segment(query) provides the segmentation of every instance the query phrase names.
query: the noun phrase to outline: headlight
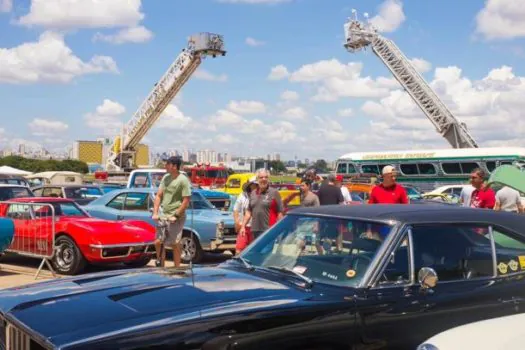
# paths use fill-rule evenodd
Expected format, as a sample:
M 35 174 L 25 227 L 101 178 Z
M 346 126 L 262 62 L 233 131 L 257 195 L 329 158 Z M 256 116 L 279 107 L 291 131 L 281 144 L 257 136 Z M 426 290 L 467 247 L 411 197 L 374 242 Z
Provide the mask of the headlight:
M 417 347 L 417 350 L 439 350 L 439 348 L 429 343 L 423 343 Z
M 217 239 L 222 239 L 224 232 L 224 230 L 225 226 L 223 221 L 221 221 L 217 224 L 216 231 L 216 235 Z

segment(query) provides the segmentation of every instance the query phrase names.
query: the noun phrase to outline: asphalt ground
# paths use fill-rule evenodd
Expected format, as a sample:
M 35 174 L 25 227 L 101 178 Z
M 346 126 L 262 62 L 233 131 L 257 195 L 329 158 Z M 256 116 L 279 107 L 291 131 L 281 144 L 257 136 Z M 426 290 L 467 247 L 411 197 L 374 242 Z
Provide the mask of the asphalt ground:
M 35 280 L 35 276 L 42 260 L 33 258 L 26 257 L 14 254 L 5 254 L 0 259 L 0 289 L 10 288 L 43 281 L 56 278 L 70 277 L 56 274 L 55 278 L 49 270 L 45 264 Z M 83 273 L 89 273 L 120 269 L 127 269 L 123 264 L 114 264 L 103 266 L 88 266 Z M 232 255 L 225 254 L 205 254 L 202 264 L 216 264 L 224 261 Z M 173 266 L 173 262 L 169 253 L 166 262 L 167 267 Z M 155 266 L 155 259 L 148 264 L 153 267 Z

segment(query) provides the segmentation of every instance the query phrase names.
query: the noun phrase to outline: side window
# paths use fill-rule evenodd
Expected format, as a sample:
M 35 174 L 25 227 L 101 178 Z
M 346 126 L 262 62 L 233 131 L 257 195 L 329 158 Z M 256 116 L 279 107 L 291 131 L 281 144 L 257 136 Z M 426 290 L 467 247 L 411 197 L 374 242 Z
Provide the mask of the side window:
M 363 173 L 369 173 L 380 174 L 380 173 L 378 165 L 374 164 L 365 164 L 361 166 L 361 168 Z
M 42 196 L 43 190 L 42 188 L 38 188 L 38 189 L 33 190 L 34 195 L 39 197 Z
M 62 190 L 61 188 L 53 187 L 47 187 L 43 189 L 42 196 L 47 197 L 63 197 Z
M 491 241 L 488 232 L 488 226 L 478 225 L 445 224 L 443 225 L 415 225 L 412 230 L 414 254 L 414 265 L 416 275 L 422 267 L 431 267 L 436 271 L 440 281 L 450 281 L 483 277 L 493 276 L 493 265 Z
M 124 205 L 123 210 L 138 211 L 147 211 L 148 209 L 148 205 L 149 193 L 135 193 L 131 192 L 127 194 L 127 195 L 124 202 Z
M 126 193 L 121 193 L 123 194 L 120 194 L 110 201 L 106 206 L 117 210 L 123 210 Z
M 7 212 L 7 217 L 11 218 L 12 219 L 27 220 L 31 219 L 31 217 L 29 205 L 25 204 L 10 204 L 8 209 Z
M 347 163 L 339 163 L 337 167 L 336 173 L 337 172 L 339 174 L 346 174 L 347 172 Z
M 231 188 L 240 188 L 240 179 L 231 179 L 228 183 L 228 187 Z
M 147 175 L 143 174 L 136 174 L 133 179 L 132 186 L 133 187 L 142 188 L 147 187 L 148 183 L 149 183 Z
M 504 275 L 520 271 L 525 271 L 525 240 L 511 233 L 499 228 L 493 228 L 493 233 L 496 249 L 496 262 L 498 275 Z
M 388 264 L 382 274 L 378 281 L 379 285 L 402 284 L 407 284 L 411 282 L 410 269 L 409 239 L 408 234 L 405 234 L 395 250 L 391 254 L 389 258 Z

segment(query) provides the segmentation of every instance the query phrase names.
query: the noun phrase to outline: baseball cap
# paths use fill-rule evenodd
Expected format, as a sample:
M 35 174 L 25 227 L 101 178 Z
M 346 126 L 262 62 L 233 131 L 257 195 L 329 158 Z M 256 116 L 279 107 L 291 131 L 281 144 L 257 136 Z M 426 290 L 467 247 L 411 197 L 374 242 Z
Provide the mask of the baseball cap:
M 256 176 L 252 176 L 252 178 L 251 176 L 248 182 L 249 184 L 256 183 L 257 183 L 257 178 Z
M 178 165 L 182 164 L 182 160 L 181 157 L 177 156 L 172 156 L 166 159 L 165 160 L 166 163 L 174 165 Z
M 343 176 L 341 175 L 337 175 L 335 179 L 337 182 L 343 182 Z
M 388 165 L 384 167 L 383 167 L 382 171 L 382 175 L 385 175 L 396 171 L 396 170 L 393 166 L 389 165 Z

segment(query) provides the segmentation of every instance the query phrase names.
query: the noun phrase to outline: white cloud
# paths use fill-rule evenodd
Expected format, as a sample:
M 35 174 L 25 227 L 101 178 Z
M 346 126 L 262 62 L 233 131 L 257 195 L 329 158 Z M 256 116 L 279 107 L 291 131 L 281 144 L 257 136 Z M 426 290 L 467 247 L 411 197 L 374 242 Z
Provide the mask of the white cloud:
M 398 29 L 403 22 L 404 22 L 406 18 L 403 9 L 403 5 L 401 0 L 386 0 L 380 5 L 379 10 L 379 14 L 375 16 L 370 20 L 373 25 L 381 32 L 392 32 Z
M 3 13 L 11 12 L 12 8 L 12 0 L 0 0 L 0 13 L 5 12 Z
M 304 120 L 307 115 L 306 111 L 301 107 L 293 107 L 286 110 L 282 113 L 282 117 L 283 117 L 290 120 Z
M 525 7 L 522 0 L 487 0 L 483 9 L 476 15 L 476 32 L 482 35 L 489 40 L 494 39 L 508 39 L 525 36 Z
M 100 33 L 96 33 L 93 39 L 95 41 L 99 41 L 108 42 L 113 44 L 134 43 L 139 43 L 148 41 L 153 38 L 153 33 L 149 30 L 143 26 L 136 26 L 123 29 L 114 34 L 106 35 Z
M 245 41 L 246 44 L 253 47 L 261 46 L 265 45 L 265 42 L 263 41 L 257 40 L 251 37 L 247 37 Z
M 281 80 L 288 77 L 289 76 L 289 72 L 287 68 L 283 65 L 278 65 L 276 66 L 271 68 L 271 71 L 267 78 L 270 80 Z
M 38 136 L 58 136 L 62 133 L 67 132 L 69 127 L 67 124 L 60 121 L 35 118 L 28 125 L 33 135 Z
M 341 109 L 338 111 L 338 115 L 342 117 L 348 117 L 353 116 L 354 113 L 352 109 L 351 108 L 347 108 L 345 109 Z
M 231 101 L 228 105 L 228 109 L 233 112 L 239 114 L 258 114 L 266 112 L 266 108 L 265 104 L 259 101 L 249 101 L 244 100 L 240 101 Z
M 286 90 L 280 96 L 281 99 L 287 101 L 296 101 L 299 99 L 299 95 L 296 91 Z
M 221 135 L 217 135 L 216 140 L 218 143 L 223 144 L 234 144 L 239 142 L 239 140 L 231 135 L 232 134 L 219 134 Z
M 360 76 L 364 65 L 359 62 L 351 62 L 347 64 L 342 63 L 336 59 L 323 60 L 313 63 L 304 65 L 297 70 L 287 75 L 291 82 L 308 83 L 314 83 L 317 87 L 317 92 L 312 98 L 313 101 L 322 102 L 334 102 L 343 97 L 364 98 L 387 96 L 392 87 L 399 87 L 398 83 L 394 80 L 381 77 L 376 79 Z M 287 68 L 283 66 L 284 70 L 288 72 Z
M 31 83 L 44 82 L 67 83 L 71 81 L 76 77 L 81 75 L 102 73 L 107 72 L 118 73 L 118 69 L 115 62 L 111 57 L 105 56 L 93 56 L 89 61 L 85 62 L 73 54 L 72 50 L 65 44 L 63 36 L 57 33 L 51 32 L 44 32 L 40 37 L 38 42 L 25 43 L 13 48 L 0 48 L 0 82 L 11 83 Z
M 213 125 L 238 125 L 243 122 L 243 118 L 239 115 L 235 113 L 228 110 L 223 109 L 219 109 L 213 116 L 211 116 L 210 120 Z
M 222 3 L 243 4 L 276 4 L 290 2 L 294 0 L 215 0 L 218 2 Z
M 124 106 L 116 102 L 109 99 L 104 99 L 102 104 L 96 107 L 95 113 L 87 113 L 84 117 L 86 125 L 91 128 L 103 130 L 104 135 L 114 135 L 120 133 L 124 124 L 122 117 L 126 110 Z
M 32 0 L 29 13 L 19 19 L 19 23 L 26 26 L 43 26 L 49 28 L 71 29 L 74 28 L 88 28 L 133 27 L 143 19 L 144 15 L 141 11 L 141 0 L 84 0 L 80 1 L 76 0 Z
M 421 58 L 414 58 L 410 60 L 411 63 L 416 69 L 419 73 L 423 74 L 430 71 L 432 68 L 432 64 L 429 62 Z
M 313 117 L 318 121 L 317 127 L 314 129 L 314 133 L 317 133 L 317 136 L 324 142 L 342 142 L 347 140 L 349 136 L 345 131 L 343 127 L 340 123 L 336 121 L 332 118 L 324 118 L 317 116 Z
M 215 75 L 203 69 L 199 69 L 194 73 L 194 77 L 197 79 L 209 81 L 223 82 L 227 82 L 228 78 L 226 74 Z
M 193 120 L 190 116 L 185 116 L 175 104 L 169 104 L 166 108 L 156 124 L 155 123 L 155 127 L 165 130 L 167 129 L 176 130 L 187 130 L 193 127 Z

